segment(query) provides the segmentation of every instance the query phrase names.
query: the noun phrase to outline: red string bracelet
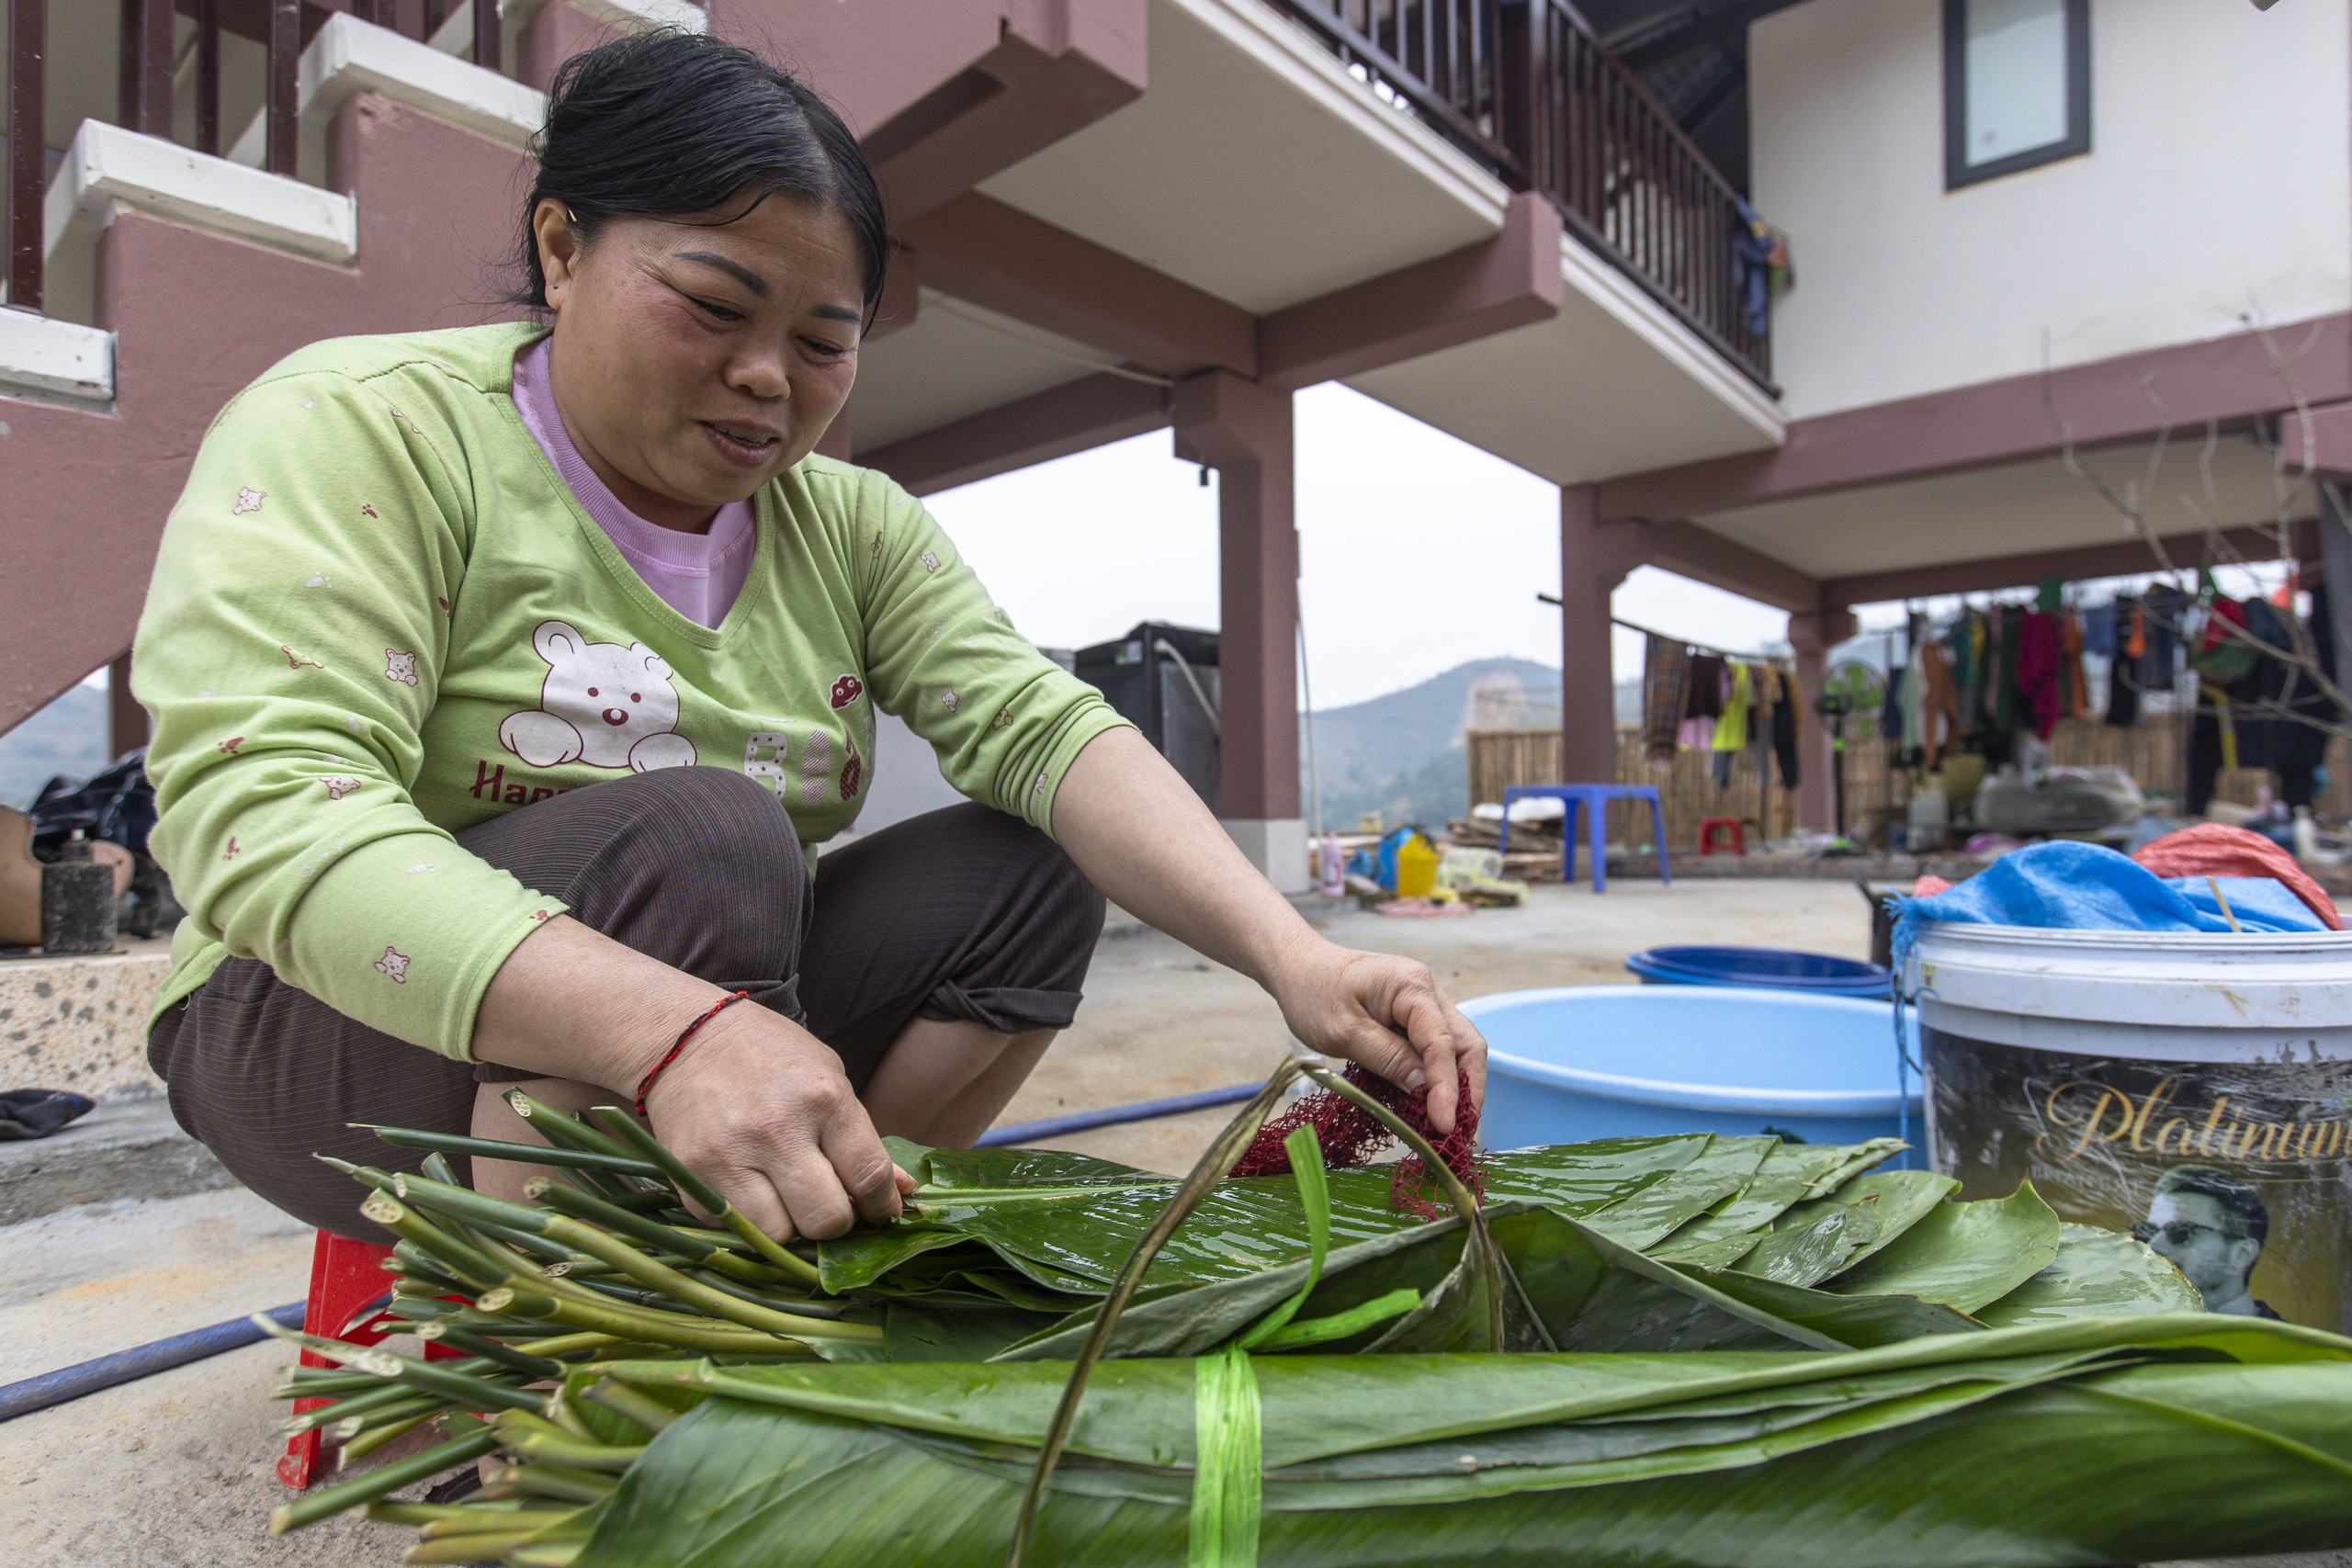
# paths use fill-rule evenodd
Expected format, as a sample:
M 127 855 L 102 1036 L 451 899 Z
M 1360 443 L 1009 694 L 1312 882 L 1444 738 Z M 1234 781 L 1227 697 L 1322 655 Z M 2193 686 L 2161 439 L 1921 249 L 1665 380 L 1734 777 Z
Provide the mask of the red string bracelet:
M 748 991 L 738 990 L 719 999 L 684 1029 L 666 1053 L 641 1079 L 637 1089 L 634 1105 L 636 1114 L 641 1118 L 647 1115 L 647 1098 L 662 1073 L 676 1060 L 691 1039 L 701 1028 L 727 1008 L 748 998 Z

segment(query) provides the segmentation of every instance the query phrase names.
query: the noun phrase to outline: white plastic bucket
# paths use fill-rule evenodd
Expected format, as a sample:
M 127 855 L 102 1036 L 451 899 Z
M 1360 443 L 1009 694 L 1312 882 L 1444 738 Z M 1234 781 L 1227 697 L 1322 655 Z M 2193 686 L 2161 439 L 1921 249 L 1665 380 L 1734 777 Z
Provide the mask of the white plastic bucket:
M 2170 934 L 1933 924 L 1924 930 L 1900 980 L 1919 1009 L 1930 1158 L 1973 1198 L 2005 1194 L 2029 1178 L 2066 1220 L 2140 1231 L 2195 1282 L 2213 1310 L 2273 1314 L 2337 1331 L 2352 1330 L 2352 933 Z

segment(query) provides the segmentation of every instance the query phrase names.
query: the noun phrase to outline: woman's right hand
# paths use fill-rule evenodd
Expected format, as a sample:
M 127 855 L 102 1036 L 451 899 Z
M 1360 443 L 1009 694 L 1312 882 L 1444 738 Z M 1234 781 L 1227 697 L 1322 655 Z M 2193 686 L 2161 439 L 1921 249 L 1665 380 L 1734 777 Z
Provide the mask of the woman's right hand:
M 897 1216 L 914 1179 L 894 1164 L 834 1053 L 798 1025 L 755 1004 L 727 1007 L 696 1031 L 685 1049 L 659 1077 L 647 1098 L 648 1117 L 657 1138 L 767 1234 L 776 1236 L 837 1237 L 858 1224 L 881 1224 Z
M 660 1073 L 646 1100 L 652 1131 L 668 1147 L 771 1236 L 837 1237 L 859 1222 L 880 1223 L 897 1215 L 914 1182 L 892 1162 L 835 1054 L 803 1028 L 754 1002 L 726 1007 L 695 1030 L 680 1055 Z M 472 1044 L 477 1059 L 542 1075 L 570 1088 L 547 1087 L 558 1106 L 630 1103 L 638 1086 L 685 1028 L 726 994 L 719 988 L 618 943 L 568 916 L 557 916 L 517 945 L 493 977 L 477 1011 Z

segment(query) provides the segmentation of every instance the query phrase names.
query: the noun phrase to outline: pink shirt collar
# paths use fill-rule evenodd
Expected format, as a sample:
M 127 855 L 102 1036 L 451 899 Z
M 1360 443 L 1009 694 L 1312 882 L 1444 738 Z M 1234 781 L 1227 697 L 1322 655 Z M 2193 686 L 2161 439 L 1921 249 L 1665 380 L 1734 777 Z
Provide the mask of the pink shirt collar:
M 570 491 L 644 581 L 665 604 L 699 626 L 716 627 L 740 595 L 753 558 L 756 532 L 751 502 L 732 502 L 719 508 L 706 534 L 688 534 L 649 523 L 625 506 L 582 457 L 567 433 L 555 402 L 550 370 L 552 335 L 538 339 L 515 358 L 513 397 L 520 417 Z

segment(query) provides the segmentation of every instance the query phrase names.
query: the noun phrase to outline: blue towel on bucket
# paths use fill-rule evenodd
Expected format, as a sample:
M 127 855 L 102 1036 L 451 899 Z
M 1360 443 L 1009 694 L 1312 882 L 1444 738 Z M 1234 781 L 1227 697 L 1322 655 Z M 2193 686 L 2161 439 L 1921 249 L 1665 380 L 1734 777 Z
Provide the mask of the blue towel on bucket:
M 1930 921 L 2057 929 L 2225 933 L 2231 929 L 2205 876 L 2160 879 L 2130 858 L 2105 846 L 2052 840 L 2010 852 L 1974 876 L 1943 892 L 1901 902 L 1893 945 L 1899 974 L 1923 926 Z M 2223 877 L 2217 880 L 2241 931 L 2248 932 L 2316 931 L 2326 929 L 2312 911 L 2282 884 L 2269 877 Z

